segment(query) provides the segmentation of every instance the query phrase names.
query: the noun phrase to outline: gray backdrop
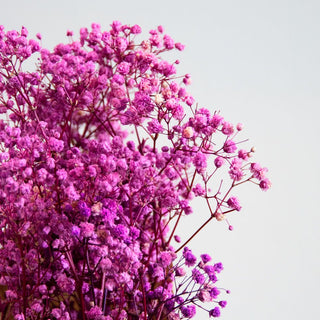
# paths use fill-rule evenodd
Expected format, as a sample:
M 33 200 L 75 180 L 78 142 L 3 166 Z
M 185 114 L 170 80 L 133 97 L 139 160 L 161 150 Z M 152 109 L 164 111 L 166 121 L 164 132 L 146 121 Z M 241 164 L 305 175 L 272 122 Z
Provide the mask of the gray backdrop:
M 106 30 L 114 19 L 126 24 L 140 24 L 146 37 L 149 30 L 161 24 L 174 39 L 186 45 L 186 50 L 176 55 L 181 61 L 179 73 L 191 72 L 193 83 L 189 89 L 201 106 L 214 110 L 219 109 L 224 117 L 233 122 L 242 122 L 245 126 L 241 137 L 250 138 L 249 145 L 257 146 L 256 159 L 269 168 L 273 186 L 267 193 L 260 192 L 254 185 L 247 185 L 239 191 L 243 210 L 229 217 L 235 231 L 229 232 L 225 223 L 211 223 L 191 245 L 197 253 L 206 252 L 211 253 L 215 260 L 224 262 L 225 270 L 221 273 L 219 285 L 231 290 L 228 300 L 228 307 L 223 311 L 222 320 L 320 319 L 320 310 L 318 306 L 320 278 L 319 205 L 319 137 L 320 67 L 319 22 L 320 2 L 315 0 L 263 0 L 151 1 L 125 0 L 119 1 L 97 0 L 6 1 L 1 0 L 0 22 L 8 30 L 25 26 L 33 37 L 39 31 L 43 37 L 43 45 L 51 48 L 59 42 L 66 41 L 65 32 L 70 28 L 77 35 L 80 27 L 90 27 L 91 22 L 99 22 Z M 182 234 L 187 235 L 206 213 L 203 208 L 196 206 L 194 215 L 186 219 Z M 199 313 L 195 319 L 207 319 L 206 313 Z

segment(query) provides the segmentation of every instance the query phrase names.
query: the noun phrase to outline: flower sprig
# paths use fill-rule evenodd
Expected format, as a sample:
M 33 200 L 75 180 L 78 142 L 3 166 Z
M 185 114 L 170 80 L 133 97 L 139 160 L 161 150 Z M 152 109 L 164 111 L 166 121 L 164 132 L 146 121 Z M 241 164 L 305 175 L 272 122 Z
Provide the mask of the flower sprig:
M 207 310 L 209 316 L 218 317 L 227 302 L 218 298 L 222 289 L 216 286 L 217 275 L 222 269 L 222 263 L 208 264 L 212 257 L 203 253 L 199 262 L 186 245 L 212 220 L 222 221 L 232 212 L 241 210 L 240 202 L 233 193 L 236 187 L 247 182 L 258 184 L 263 191 L 271 186 L 266 174 L 267 170 L 251 160 L 253 150 L 238 149 L 241 141 L 237 139 L 243 125 L 232 125 L 217 112 L 211 114 L 208 109 L 198 107 L 186 88 L 191 82 L 190 75 L 177 76 L 175 67 L 180 61 L 168 62 L 162 58 L 162 53 L 173 50 L 183 50 L 184 46 L 165 34 L 162 26 L 150 31 L 149 39 L 138 41 L 141 29 L 138 25 L 128 26 L 114 21 L 109 31 L 102 31 L 99 24 L 92 24 L 91 29 L 81 28 L 79 41 L 73 40 L 73 31 L 68 31 L 69 44 L 59 44 L 51 51 L 41 47 L 37 40 L 29 39 L 27 30 L 5 32 L 0 26 L 0 113 L 4 116 L 0 123 L 0 312 L 2 319 L 174 319 L 193 318 L 198 307 Z M 195 196 L 201 198 L 208 208 L 208 219 L 182 245 L 176 231 L 184 216 L 192 213 L 192 200 Z M 25 71 L 25 61 L 34 56 L 39 58 L 34 71 Z M 226 178 L 217 181 L 222 172 Z M 177 255 L 182 249 L 182 257 Z

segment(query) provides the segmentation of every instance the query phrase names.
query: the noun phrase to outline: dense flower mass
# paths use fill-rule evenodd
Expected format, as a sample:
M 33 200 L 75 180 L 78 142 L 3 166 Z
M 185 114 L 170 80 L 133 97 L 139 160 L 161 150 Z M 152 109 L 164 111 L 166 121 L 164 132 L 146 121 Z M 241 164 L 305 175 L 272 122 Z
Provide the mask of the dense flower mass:
M 205 252 L 199 260 L 186 245 L 211 220 L 223 220 L 229 212 L 242 210 L 238 198 L 232 194 L 236 187 L 246 182 L 253 182 L 265 191 L 271 186 L 264 167 L 249 161 L 254 150 L 238 150 L 237 134 L 242 130 L 242 125 L 233 126 L 218 113 L 211 114 L 209 110 L 197 106 L 185 87 L 191 82 L 189 74 L 177 77 L 175 65 L 180 61 L 169 62 L 160 57 L 164 51 L 183 50 L 184 46 L 165 34 L 161 26 L 151 31 L 148 39 L 139 42 L 137 36 L 142 31 L 138 25 L 126 26 L 115 20 L 108 31 L 102 31 L 100 25 L 92 24 L 91 30 L 81 28 L 79 41 L 73 40 L 73 32 L 68 30 L 69 44 L 59 44 L 51 51 L 41 47 L 38 41 L 28 38 L 27 28 L 6 32 L 0 25 L 0 204 L 0 319 L 176 319 L 193 318 L 198 307 L 208 311 L 208 316 L 219 317 L 220 311 L 227 303 L 219 297 L 225 291 L 217 285 L 218 275 L 224 269 L 221 263 L 211 263 L 211 257 Z M 201 198 L 208 207 L 207 221 L 176 249 L 172 241 L 181 242 L 176 230 L 184 215 L 192 214 L 191 200 L 195 197 Z M 31 57 L 37 57 L 36 69 L 30 71 L 24 64 Z M 227 177 L 216 185 L 211 183 L 220 171 Z

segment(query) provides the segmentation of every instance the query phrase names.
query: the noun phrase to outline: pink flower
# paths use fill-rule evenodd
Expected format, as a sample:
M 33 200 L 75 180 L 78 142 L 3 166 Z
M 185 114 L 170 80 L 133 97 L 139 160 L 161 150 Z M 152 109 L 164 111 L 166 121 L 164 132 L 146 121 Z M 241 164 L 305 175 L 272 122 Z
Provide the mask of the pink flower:
M 225 162 L 224 158 L 220 157 L 216 157 L 218 158 L 215 158 L 214 163 L 217 168 L 220 168 Z
M 193 161 L 193 163 L 197 170 L 200 171 L 204 170 L 207 166 L 207 161 L 206 157 L 203 153 L 199 152 L 194 156 Z
M 212 301 L 212 298 L 208 290 L 200 290 L 200 291 L 198 295 L 199 300 L 203 302 L 208 302 Z
M 160 260 L 161 264 L 164 268 L 168 267 L 172 262 L 172 253 L 170 252 L 162 252 L 160 256 Z
M 245 150 L 242 149 L 238 151 L 238 156 L 239 158 L 244 160 L 248 160 L 249 156 L 249 153 Z
M 185 47 L 183 44 L 179 43 L 175 43 L 175 47 L 180 51 L 183 51 Z
M 266 179 L 262 179 L 259 184 L 260 188 L 264 191 L 268 190 L 271 186 L 271 183 L 269 179 L 265 178 Z
M 239 131 L 243 130 L 243 124 L 242 123 L 238 123 L 236 127 L 237 130 Z
M 224 121 L 222 127 L 222 133 L 229 136 L 229 135 L 233 134 L 234 130 L 233 125 L 230 123 L 226 121 Z
M 192 190 L 196 196 L 201 196 L 205 195 L 205 190 L 200 184 L 196 184 L 194 188 Z
M 158 120 L 154 119 L 149 122 L 148 123 L 147 128 L 149 132 L 149 133 L 153 134 L 156 133 L 156 134 L 158 133 L 162 133 L 164 129 L 160 123 L 159 124 Z
M 216 113 L 211 119 L 210 122 L 211 126 L 215 129 L 219 127 L 222 123 L 223 121 L 223 117 Z
M 121 62 L 117 67 L 117 71 L 122 74 L 125 75 L 129 73 L 130 69 L 130 64 L 126 62 Z
M 241 207 L 239 201 L 237 197 L 230 197 L 227 201 L 227 203 L 229 207 L 238 211 L 242 210 L 241 209 Z
M 79 200 L 80 196 L 76 190 L 75 189 L 73 185 L 68 186 L 65 190 L 65 191 L 70 200 L 75 200 L 73 201 Z
M 165 48 L 169 50 L 173 49 L 175 45 L 173 40 L 170 36 L 166 35 L 164 35 L 163 40 L 164 40 L 164 44 Z
M 267 171 L 268 171 L 267 168 L 262 168 L 260 164 L 258 163 L 251 163 L 251 167 L 250 169 L 253 175 L 253 177 L 259 179 L 257 180 L 261 180 L 265 179 Z
M 135 25 L 131 27 L 131 33 L 136 34 L 140 34 L 141 32 L 141 27 L 139 25 Z
M 236 181 L 240 181 L 244 175 L 244 173 L 242 169 L 242 160 L 238 158 L 234 158 L 230 166 L 229 174 L 232 179 Z
M 86 222 L 81 222 L 80 225 L 81 235 L 84 237 L 90 238 L 91 237 L 94 235 L 94 231 L 95 227 L 94 224 Z
M 101 309 L 97 306 L 93 306 L 90 310 L 86 312 L 88 319 L 95 320 L 104 320 L 105 318 L 103 313 Z
M 223 150 L 227 153 L 231 153 L 235 152 L 237 148 L 235 142 L 231 140 L 227 140 L 224 145 L 223 148 Z
M 16 291 L 15 293 L 13 290 L 6 290 L 5 293 L 6 297 L 8 300 L 12 300 L 17 299 L 18 295 L 17 297 Z

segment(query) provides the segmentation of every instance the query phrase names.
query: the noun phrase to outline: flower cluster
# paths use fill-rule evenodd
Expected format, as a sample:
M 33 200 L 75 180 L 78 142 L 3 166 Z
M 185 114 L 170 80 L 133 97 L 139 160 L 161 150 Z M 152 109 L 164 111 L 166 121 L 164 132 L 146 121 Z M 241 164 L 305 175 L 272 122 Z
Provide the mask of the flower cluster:
M 91 30 L 81 28 L 79 41 L 73 40 L 73 32 L 68 31 L 69 43 L 57 45 L 52 52 L 41 47 L 38 41 L 29 38 L 26 28 L 7 32 L 0 26 L 0 153 L 0 312 L 2 319 L 175 319 L 192 318 L 198 307 L 208 311 L 210 317 L 219 317 L 221 308 L 226 307 L 226 301 L 217 299 L 223 289 L 216 287 L 217 275 L 222 269 L 222 263 L 209 264 L 211 257 L 204 253 L 199 261 L 185 245 L 211 220 L 223 220 L 228 212 L 241 211 L 241 205 L 232 190 L 245 182 L 253 182 L 265 191 L 271 186 L 264 167 L 249 161 L 254 150 L 238 150 L 237 134 L 242 130 L 242 125 L 233 126 L 218 113 L 211 114 L 208 109 L 195 107 L 194 99 L 185 88 L 191 83 L 190 75 L 177 76 L 175 67 L 180 61 L 171 63 L 161 58 L 163 51 L 183 50 L 184 46 L 165 34 L 161 26 L 151 31 L 148 39 L 138 43 L 137 36 L 142 31 L 138 25 L 128 26 L 115 21 L 109 31 L 102 31 L 100 25 L 92 24 Z M 181 242 L 175 231 L 183 216 L 192 213 L 191 199 L 200 197 L 208 206 L 208 219 L 186 242 L 175 248 L 173 242 Z M 28 72 L 24 62 L 31 57 L 38 57 L 36 69 Z M 227 177 L 214 190 L 212 181 L 223 169 Z

